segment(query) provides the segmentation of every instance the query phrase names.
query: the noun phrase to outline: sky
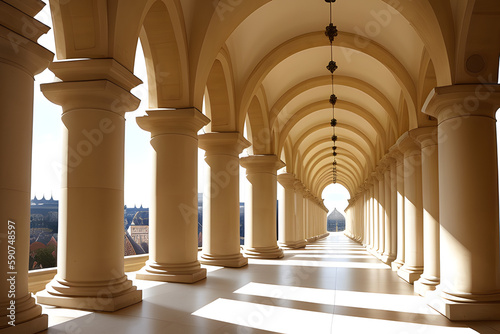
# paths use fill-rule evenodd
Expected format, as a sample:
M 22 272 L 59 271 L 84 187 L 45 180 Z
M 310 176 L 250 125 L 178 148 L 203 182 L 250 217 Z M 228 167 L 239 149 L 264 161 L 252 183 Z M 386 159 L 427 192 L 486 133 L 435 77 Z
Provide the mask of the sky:
M 40 199 L 43 195 L 48 198 L 52 196 L 56 199 L 60 199 L 62 138 L 61 107 L 53 104 L 44 97 L 40 90 L 40 84 L 49 83 L 54 80 L 54 75 L 48 69 L 35 77 L 34 99 L 33 155 L 32 160 L 32 197 L 36 196 Z M 142 100 L 137 111 L 126 113 L 125 162 L 125 205 L 131 207 L 135 205 L 149 207 L 151 203 L 151 190 L 152 150 L 150 144 L 150 133 L 139 128 L 134 118 L 146 115 L 147 105 L 147 92 L 146 67 L 142 53 L 142 49 L 139 44 L 134 74 L 145 83 L 133 89 L 132 93 Z M 346 188 L 338 184 L 326 186 L 322 194 L 325 204 L 331 213 L 336 207 L 341 213 L 347 207 L 349 194 Z M 203 151 L 199 149 L 198 160 L 198 191 L 203 193 L 204 179 L 204 168 Z M 38 39 L 38 43 L 55 53 L 53 32 L 51 29 L 47 34 Z M 245 177 L 245 170 L 240 167 L 240 201 L 244 202 L 248 182 Z M 36 17 L 40 22 L 52 27 L 48 4 Z M 497 134 L 500 129 L 497 121 Z M 498 145 L 500 149 L 500 141 L 497 136 Z

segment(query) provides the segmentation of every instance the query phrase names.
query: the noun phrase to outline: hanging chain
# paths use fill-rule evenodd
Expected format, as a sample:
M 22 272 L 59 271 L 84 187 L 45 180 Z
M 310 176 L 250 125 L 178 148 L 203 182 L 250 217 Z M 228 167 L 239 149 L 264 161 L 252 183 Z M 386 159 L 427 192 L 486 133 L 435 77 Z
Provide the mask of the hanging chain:
M 332 128 L 333 132 L 332 137 L 333 145 L 332 149 L 334 158 L 332 172 L 334 185 L 337 181 L 337 163 L 336 158 L 338 153 L 336 151 L 337 149 L 336 142 L 338 139 L 336 132 L 337 121 L 335 117 L 335 105 L 337 101 L 337 97 L 334 93 L 334 73 L 338 67 L 336 63 L 333 59 L 333 42 L 338 33 L 337 27 L 333 25 L 333 14 L 332 3 L 337 0 L 325 0 L 325 2 L 328 2 L 330 7 L 330 23 L 326 28 L 325 35 L 329 38 L 330 44 L 330 61 L 326 68 L 328 69 L 331 74 L 331 93 L 329 101 L 332 106 L 332 118 L 330 124 Z

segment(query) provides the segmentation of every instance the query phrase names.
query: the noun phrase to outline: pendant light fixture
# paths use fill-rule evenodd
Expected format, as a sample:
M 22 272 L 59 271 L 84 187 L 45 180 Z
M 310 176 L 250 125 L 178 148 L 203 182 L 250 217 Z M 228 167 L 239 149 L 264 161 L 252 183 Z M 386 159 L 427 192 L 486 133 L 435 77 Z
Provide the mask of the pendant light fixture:
M 328 38 L 330 42 L 330 61 L 326 67 L 331 74 L 331 93 L 329 101 L 332 106 L 332 118 L 330 124 L 331 125 L 333 134 L 331 138 L 333 143 L 332 152 L 334 159 L 332 166 L 333 182 L 335 185 L 337 182 L 337 164 L 336 157 L 338 156 L 336 142 L 338 139 L 336 132 L 337 121 L 335 117 L 335 105 L 337 101 L 337 97 L 334 93 L 334 73 L 338 67 L 336 63 L 333 59 L 333 43 L 335 38 L 338 34 L 337 27 L 333 25 L 333 17 L 332 4 L 337 0 L 325 0 L 325 2 L 329 3 L 330 9 L 330 22 L 326 29 L 325 34 Z

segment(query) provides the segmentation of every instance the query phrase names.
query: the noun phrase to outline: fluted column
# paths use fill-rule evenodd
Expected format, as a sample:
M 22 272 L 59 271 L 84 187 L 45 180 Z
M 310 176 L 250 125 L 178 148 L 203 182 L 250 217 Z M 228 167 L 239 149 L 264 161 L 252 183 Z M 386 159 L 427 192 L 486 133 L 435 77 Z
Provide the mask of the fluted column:
M 246 170 L 247 178 L 250 184 L 247 197 L 245 212 L 245 243 L 244 252 L 248 257 L 255 258 L 283 258 L 283 251 L 277 246 L 276 216 L 277 186 L 277 170 L 285 165 L 274 155 L 254 155 L 249 157 L 240 158 L 240 163 Z
M 441 269 L 441 297 L 431 301 L 430 305 L 452 320 L 500 320 L 500 260 L 497 144 L 495 121 L 495 114 L 500 105 L 500 86 L 496 84 L 484 85 L 471 85 L 436 87 L 431 93 L 424 106 L 424 111 L 438 118 L 439 158 L 439 206 Z
M 301 181 L 296 179 L 294 183 L 295 197 L 295 203 L 294 207 L 295 209 L 296 233 L 297 239 L 302 243 L 307 244 L 307 241 L 305 240 L 304 223 L 304 217 L 303 219 L 304 211 L 304 206 L 303 201 L 304 203 L 303 193 L 305 188 Z
M 396 214 L 397 236 L 397 249 L 396 260 L 392 262 L 391 266 L 393 271 L 397 271 L 404 265 L 405 259 L 405 211 L 404 188 L 404 156 L 396 146 L 391 147 L 390 153 L 396 159 L 395 168 L 395 172 L 393 172 L 396 180 Z
M 49 68 L 64 81 L 42 85 L 43 94 L 52 102 L 62 106 L 63 138 L 63 162 L 61 198 L 59 205 L 58 265 L 57 274 L 44 291 L 37 294 L 38 302 L 55 306 L 105 311 L 113 311 L 141 301 L 142 295 L 124 273 L 124 245 L 123 240 L 124 200 L 124 169 L 125 113 L 138 107 L 140 102 L 129 90 L 142 82 L 113 59 L 93 59 L 52 63 Z M 88 247 L 89 239 L 95 247 Z
M 422 179 L 421 156 L 420 146 L 414 136 L 417 128 L 404 134 L 398 141 L 400 149 L 404 154 L 404 178 L 405 200 L 405 263 L 403 267 L 398 270 L 398 275 L 407 282 L 411 284 L 419 278 L 423 271 L 423 217 L 422 194 Z
M 42 314 L 41 306 L 35 304 L 35 300 L 28 290 L 29 251 L 30 235 L 30 206 L 33 106 L 33 77 L 44 70 L 52 59 L 53 54 L 36 43 L 37 39 L 50 29 L 33 18 L 45 5 L 40 1 L 26 0 L 15 4 L 1 3 L 0 30 L 0 193 L 0 333 L 34 333 L 47 329 L 47 316 Z M 33 30 L 23 29 L 26 25 L 32 26 Z M 22 8 L 17 9 L 16 4 L 22 4 Z M 14 289 L 14 294 L 9 293 Z
M 422 152 L 422 182 L 423 204 L 424 262 L 424 271 L 419 280 L 414 283 L 414 290 L 421 295 L 425 295 L 427 291 L 435 290 L 440 281 L 440 262 L 439 239 L 439 186 L 438 163 L 437 127 L 420 128 L 417 139 L 421 144 Z
M 147 116 L 135 119 L 139 126 L 144 130 L 151 132 L 151 144 L 153 148 L 153 188 L 152 204 L 150 210 L 150 256 L 145 266 L 135 275 L 139 279 L 170 282 L 192 283 L 206 278 L 206 269 L 200 267 L 198 259 L 198 210 L 197 179 L 198 141 L 197 132 L 209 122 L 208 118 L 194 108 L 172 110 L 162 109 L 147 111 Z
M 199 147 L 205 151 L 206 173 L 203 212 L 203 248 L 200 263 L 228 267 L 241 267 L 247 265 L 248 261 L 240 252 L 240 215 L 239 192 L 239 153 L 251 144 L 238 133 L 234 132 L 227 133 L 209 133 L 198 136 Z
M 278 236 L 279 246 L 286 249 L 293 249 L 305 247 L 306 243 L 304 239 L 299 236 L 298 231 L 298 227 L 296 215 L 294 185 L 296 181 L 295 176 L 290 173 L 285 173 L 278 175 L 277 179 L 281 186 L 278 191 L 279 199 L 279 223 Z

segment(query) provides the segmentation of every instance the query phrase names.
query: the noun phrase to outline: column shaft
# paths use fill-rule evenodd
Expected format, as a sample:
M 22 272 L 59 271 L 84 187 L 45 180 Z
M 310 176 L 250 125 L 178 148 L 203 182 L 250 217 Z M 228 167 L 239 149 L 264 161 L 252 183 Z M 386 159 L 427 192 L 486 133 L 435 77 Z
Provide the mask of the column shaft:
M 239 159 L 240 163 L 246 170 L 247 178 L 250 184 L 247 199 L 245 211 L 245 247 L 244 252 L 246 256 L 253 258 L 283 258 L 283 252 L 277 245 L 276 217 L 277 185 L 277 178 L 276 171 L 285 165 L 274 155 L 255 155 Z
M 296 180 L 294 175 L 289 173 L 285 173 L 278 175 L 277 179 L 281 186 L 278 187 L 278 193 L 279 211 L 278 215 L 279 219 L 278 241 L 281 248 L 290 249 L 303 248 L 306 244 L 305 240 L 298 235 L 297 222 L 295 211 L 295 196 L 294 185 Z
M 153 177 L 153 190 L 152 203 L 150 211 L 150 257 L 145 266 L 135 275 L 139 279 L 172 282 L 192 283 L 206 278 L 206 269 L 200 267 L 198 259 L 198 231 L 197 158 L 198 142 L 197 131 L 209 122 L 208 118 L 193 108 L 174 110 L 147 110 L 148 116 L 137 118 L 138 125 L 145 130 L 151 132 L 151 144 L 154 150 Z
M 53 54 L 36 43 L 38 38 L 50 29 L 31 17 L 36 13 L 26 13 L 16 7 L 17 3 L 3 4 L 2 10 L 7 9 L 7 13 L 0 15 L 0 187 L 0 281 L 0 332 L 17 333 L 33 333 L 45 330 L 48 324 L 47 316 L 43 314 L 40 306 L 36 304 L 28 289 L 30 228 L 31 159 L 32 153 L 33 105 L 33 77 L 44 70 L 52 59 Z M 42 8 L 39 3 L 27 0 L 19 4 Z M 12 27 L 11 22 L 25 22 Z M 24 28 L 33 26 L 33 30 Z
M 439 227 L 439 187 L 438 164 L 437 127 L 429 127 L 427 128 L 422 128 L 422 132 L 417 138 L 422 147 L 422 182 L 423 204 L 424 260 L 424 271 L 420 279 L 414 283 L 415 292 L 421 295 L 425 295 L 427 291 L 435 290 L 440 281 L 440 276 Z
M 404 158 L 402 154 L 398 148 L 393 148 L 391 153 L 396 160 L 396 202 L 397 210 L 396 208 L 397 231 L 397 253 L 396 260 L 392 262 L 391 266 L 393 271 L 397 271 L 404 265 L 405 259 L 405 212 L 404 189 L 404 166 L 403 162 Z
M 37 300 L 41 303 L 55 306 L 104 311 L 113 311 L 141 301 L 142 295 L 124 273 L 124 228 L 124 152 L 125 112 L 136 109 L 140 101 L 128 91 L 139 84 L 140 80 L 112 59 L 99 60 L 68 61 L 50 64 L 50 69 L 65 81 L 43 85 L 42 90 L 46 97 L 63 108 L 62 121 L 64 125 L 63 140 L 63 164 L 59 213 L 58 265 L 57 274 L 44 291 L 37 293 Z M 121 71 L 127 75 L 101 79 L 114 70 Z M 99 246 L 89 247 L 89 240 Z M 95 78 L 95 80 L 83 80 L 83 71 L 86 79 Z
M 229 267 L 241 267 L 247 265 L 248 260 L 240 254 L 240 215 L 239 192 L 239 153 L 251 144 L 238 133 L 207 133 L 199 136 L 199 147 L 205 150 L 206 175 L 203 210 L 203 249 L 200 262 L 206 264 Z
M 398 272 L 399 276 L 411 284 L 419 278 L 423 271 L 423 219 L 422 196 L 422 179 L 421 156 L 420 147 L 413 137 L 416 130 L 412 130 L 403 136 L 398 142 L 404 154 L 404 182 L 405 204 L 405 264 Z
M 500 258 L 497 141 L 496 135 L 495 114 L 500 105 L 500 86 L 496 84 L 486 85 L 460 85 L 434 88 L 424 106 L 424 111 L 438 118 L 438 131 L 439 147 L 438 151 L 439 179 L 439 207 L 441 267 L 441 298 L 431 299 L 429 304 L 452 320 L 500 320 Z

